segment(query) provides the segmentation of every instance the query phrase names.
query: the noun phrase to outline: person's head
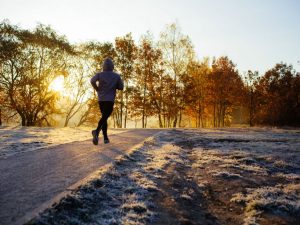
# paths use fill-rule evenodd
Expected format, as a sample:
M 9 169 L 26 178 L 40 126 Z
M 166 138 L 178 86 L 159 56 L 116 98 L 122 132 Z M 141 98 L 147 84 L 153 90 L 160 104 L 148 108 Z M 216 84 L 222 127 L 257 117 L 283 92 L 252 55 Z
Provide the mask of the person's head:
M 114 64 L 111 58 L 106 58 L 103 63 L 103 71 L 113 71 L 114 69 Z

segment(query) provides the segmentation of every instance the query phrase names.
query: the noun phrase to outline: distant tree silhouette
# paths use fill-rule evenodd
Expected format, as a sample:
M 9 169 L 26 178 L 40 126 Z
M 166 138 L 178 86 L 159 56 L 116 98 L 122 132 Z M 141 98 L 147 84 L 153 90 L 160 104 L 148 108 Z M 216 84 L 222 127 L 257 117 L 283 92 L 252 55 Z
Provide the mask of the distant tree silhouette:
M 260 79 L 255 88 L 258 96 L 258 101 L 256 113 L 256 124 L 263 124 L 275 126 L 276 125 L 287 125 L 291 126 L 296 125 L 300 126 L 300 101 L 299 103 L 300 95 L 300 75 L 294 71 L 292 66 L 283 63 L 275 64 L 275 67 L 266 72 L 264 76 Z

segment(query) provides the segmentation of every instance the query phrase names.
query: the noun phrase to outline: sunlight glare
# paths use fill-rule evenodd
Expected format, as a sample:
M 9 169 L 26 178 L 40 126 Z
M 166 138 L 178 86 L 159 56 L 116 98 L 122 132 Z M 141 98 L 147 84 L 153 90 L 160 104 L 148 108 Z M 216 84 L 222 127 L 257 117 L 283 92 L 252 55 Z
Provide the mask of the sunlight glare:
M 56 77 L 51 83 L 49 87 L 50 87 L 51 90 L 59 92 L 59 91 L 62 92 L 64 88 L 64 76 L 61 75 L 61 76 Z

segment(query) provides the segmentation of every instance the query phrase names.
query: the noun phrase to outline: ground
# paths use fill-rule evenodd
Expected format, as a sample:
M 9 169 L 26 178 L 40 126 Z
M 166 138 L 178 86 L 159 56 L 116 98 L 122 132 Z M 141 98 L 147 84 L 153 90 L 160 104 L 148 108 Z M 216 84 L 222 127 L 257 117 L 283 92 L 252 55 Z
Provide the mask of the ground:
M 152 137 L 147 139 L 142 146 L 133 150 L 118 160 L 109 168 L 99 173 L 99 177 L 80 187 L 71 194 L 32 220 L 27 224 L 176 224 L 300 224 L 300 132 L 296 130 L 262 129 L 245 129 L 184 129 L 164 130 Z
M 8 157 L 19 153 L 23 153 L 31 151 L 35 151 L 39 149 L 43 149 L 77 141 L 82 141 L 90 139 L 91 133 L 92 128 L 88 127 L 80 127 L 74 128 L 66 127 L 62 128 L 40 127 L 18 127 L 20 126 L 12 127 L 9 126 L 5 127 L 0 127 L 0 159 Z M 125 130 L 118 130 L 114 129 L 116 130 L 110 131 L 110 134 L 114 134 L 119 133 Z
M 300 224 L 300 130 L 267 129 L 257 128 L 229 128 L 227 129 L 184 129 L 162 130 L 146 140 L 141 146 L 135 148 L 115 161 L 111 166 L 100 171 L 96 178 L 81 186 L 33 219 L 26 224 L 296 224 Z

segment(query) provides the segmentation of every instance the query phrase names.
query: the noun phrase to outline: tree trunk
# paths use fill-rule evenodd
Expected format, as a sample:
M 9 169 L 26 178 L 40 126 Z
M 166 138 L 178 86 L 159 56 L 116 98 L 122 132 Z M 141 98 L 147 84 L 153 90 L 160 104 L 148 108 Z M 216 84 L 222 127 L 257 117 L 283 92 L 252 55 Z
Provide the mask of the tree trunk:
M 113 115 L 113 124 L 114 128 L 116 128 L 116 124 L 115 115 Z
M 178 120 L 177 116 L 178 118 L 177 111 L 173 122 L 173 128 L 176 128 L 177 124 L 177 118 Z M 177 110 L 177 109 L 176 108 L 176 110 Z
M 159 119 L 159 127 L 162 128 L 163 128 L 162 117 L 161 119 L 161 114 L 160 111 L 158 115 Z
M 25 117 L 22 117 L 22 123 L 21 121 L 22 126 L 26 126 L 26 121 Z
M 125 97 L 125 112 L 124 123 L 124 127 L 125 129 L 127 125 L 127 121 L 128 109 L 128 93 L 126 90 Z
M 204 128 L 203 118 L 203 114 L 202 109 L 201 107 L 200 114 L 200 120 L 201 122 L 200 127 Z
M 126 128 L 127 124 L 127 103 L 125 107 L 125 111 L 124 124 L 124 128 Z
M 249 112 L 249 126 L 252 127 L 253 125 L 253 90 L 251 90 L 250 95 L 250 105 L 249 109 L 250 107 Z
M 69 117 L 66 117 L 64 125 L 64 127 L 67 127 L 69 122 Z
M 222 126 L 224 127 L 225 126 L 225 122 L 226 108 L 226 103 L 224 103 L 223 107 L 222 111 L 223 109 L 222 114 Z
M 198 119 L 197 117 L 198 121 L 197 127 L 200 127 L 201 121 L 201 104 L 199 99 L 198 102 Z
M 26 124 L 26 126 L 34 126 L 35 125 L 35 121 L 34 123 L 32 115 L 28 114 L 30 115 L 27 115 Z
M 145 110 L 146 102 L 146 88 L 147 90 L 146 81 L 147 77 L 145 76 L 144 82 L 143 93 L 143 108 L 142 112 L 143 110 L 142 121 L 142 125 L 144 129 L 146 127 L 145 118 L 146 117 L 145 113 L 146 109 Z
M 215 104 L 214 102 L 213 115 L 213 126 L 216 127 L 216 117 L 215 113 L 216 109 L 215 111 L 216 106 L 215 108 Z
M 121 98 L 120 113 L 119 123 L 118 127 L 121 128 L 122 128 L 122 124 L 123 120 L 122 122 L 123 112 L 123 103 L 124 105 L 123 98 L 123 92 L 121 92 Z
M 78 127 L 84 124 L 87 120 L 88 116 L 90 113 L 91 109 L 91 105 L 88 105 L 88 109 L 83 113 L 85 114 L 82 114 L 78 123 L 76 126 Z
M 142 121 L 142 128 L 146 127 L 145 126 L 145 113 L 143 108 Z
M 0 126 L 2 126 L 2 116 L 1 107 L 0 110 Z
M 180 107 L 179 116 L 179 127 L 181 127 L 182 115 L 182 109 Z
M 222 104 L 223 103 L 219 102 L 218 107 L 218 127 L 222 126 L 221 125 L 222 113 Z

